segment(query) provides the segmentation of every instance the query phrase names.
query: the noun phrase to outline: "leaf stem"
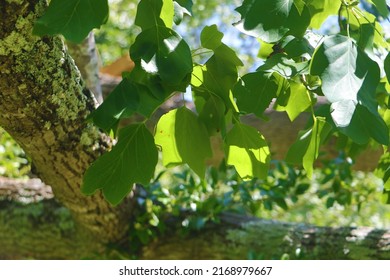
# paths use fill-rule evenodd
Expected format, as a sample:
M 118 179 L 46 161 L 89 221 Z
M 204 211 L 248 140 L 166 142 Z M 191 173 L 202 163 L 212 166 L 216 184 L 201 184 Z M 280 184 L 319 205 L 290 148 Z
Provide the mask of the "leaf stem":
M 313 119 L 314 121 L 316 117 L 315 115 L 313 103 L 313 99 L 311 94 L 310 93 L 310 88 L 306 79 L 306 77 L 305 75 L 301 75 L 301 80 L 303 84 L 306 88 L 306 93 L 309 99 L 311 104 L 310 107 L 311 112 Z
M 350 33 L 350 10 L 348 6 L 347 9 L 347 29 L 346 27 L 347 35 L 350 39 L 351 38 Z

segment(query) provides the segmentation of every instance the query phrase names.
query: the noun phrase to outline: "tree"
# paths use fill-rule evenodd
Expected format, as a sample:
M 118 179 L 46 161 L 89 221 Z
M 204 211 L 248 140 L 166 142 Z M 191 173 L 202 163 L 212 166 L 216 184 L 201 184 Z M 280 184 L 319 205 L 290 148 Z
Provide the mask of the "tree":
M 221 41 L 223 36 L 216 25 L 206 26 L 200 34 L 201 48 L 192 50 L 183 38 L 171 28 L 191 12 L 192 1 L 141 0 L 138 6 L 135 22 L 142 30 L 129 50 L 136 67 L 129 73 L 124 73 L 122 81 L 97 109 L 94 97 L 83 81 L 61 38 L 44 36 L 62 34 L 68 41 L 81 42 L 94 27 L 98 27 L 106 21 L 108 13 L 107 0 L 95 0 L 93 10 L 90 1 L 66 1 L 52 0 L 48 9 L 44 0 L 11 0 L 0 3 L 3 20 L 0 26 L 0 125 L 8 131 L 33 160 L 35 171 L 44 182 L 50 185 L 56 198 L 69 212 L 50 199 L 51 195 L 39 190 L 31 195 L 33 202 L 45 197 L 36 210 L 34 204 L 23 206 L 6 201 L 1 202 L 8 208 L 0 214 L 4 225 L 12 224 L 2 239 L 5 257 L 25 257 L 30 252 L 32 257 L 81 257 L 106 250 L 108 244 L 125 244 L 136 201 L 143 189 L 134 184 L 148 184 L 154 176 L 159 150 L 162 150 L 163 162 L 166 167 L 187 164 L 200 179 L 205 178 L 207 160 L 234 167 L 242 180 L 266 179 L 270 168 L 271 154 L 266 140 L 260 131 L 241 121 L 242 115 L 251 114 L 261 117 L 274 99 L 277 110 L 286 111 L 291 121 L 307 110 L 312 117 L 307 129 L 302 131 L 287 153 L 286 161 L 303 165 L 306 176 L 311 177 L 321 144 L 336 136 L 350 154 L 374 141 L 386 148 L 389 144 L 387 76 L 382 76 L 378 62 L 389 74 L 386 55 L 388 44 L 383 38 L 378 18 L 389 15 L 385 1 L 374 1 L 377 16 L 357 8 L 358 1 L 268 0 L 245 1 L 237 10 L 242 19 L 235 24 L 238 29 L 261 40 L 265 63 L 255 71 L 239 77 L 237 69 L 243 64 L 234 51 Z M 373 239 L 374 249 L 363 242 L 350 246 L 351 255 L 345 256 L 345 236 L 354 236 L 351 229 L 344 229 L 339 242 L 334 242 L 335 257 L 389 258 L 387 231 L 371 232 L 364 242 Z M 194 111 L 184 106 L 170 111 L 162 116 L 155 125 L 150 120 L 158 108 L 176 92 L 182 92 L 191 85 L 195 106 Z M 308 232 L 322 232 L 330 237 L 331 229 L 295 228 L 296 242 L 287 245 L 285 252 L 291 252 L 298 247 L 305 251 L 304 257 L 330 258 L 329 253 L 310 254 L 312 242 L 304 243 Z M 338 34 L 320 37 L 309 30 L 319 28 L 328 15 L 338 15 L 341 30 Z M 237 239 L 238 229 L 231 231 L 228 239 L 247 250 L 252 239 Z M 39 227 L 38 233 L 16 247 L 11 240 Z M 147 120 L 121 127 L 120 120 L 140 114 Z M 385 181 L 390 177 L 386 152 L 381 163 L 380 172 Z M 57 251 L 42 252 L 44 241 L 49 239 Z M 289 225 L 275 224 L 276 231 L 284 235 L 290 231 Z M 7 222 L 9 215 L 24 217 L 20 224 Z M 317 96 L 324 96 L 327 103 L 317 106 Z M 12 184 L 8 184 L 7 199 L 14 195 Z M 261 231 L 257 226 L 246 225 L 249 233 L 251 228 Z M 315 241 L 322 245 L 324 236 Z M 40 250 L 30 250 L 37 243 Z M 25 211 L 35 213 L 26 217 Z M 150 255 L 146 247 L 144 257 Z M 206 61 L 194 60 L 199 56 Z M 221 154 L 226 158 L 212 157 Z M 219 227 L 223 234 L 226 227 Z M 241 251 L 235 256 L 244 256 Z

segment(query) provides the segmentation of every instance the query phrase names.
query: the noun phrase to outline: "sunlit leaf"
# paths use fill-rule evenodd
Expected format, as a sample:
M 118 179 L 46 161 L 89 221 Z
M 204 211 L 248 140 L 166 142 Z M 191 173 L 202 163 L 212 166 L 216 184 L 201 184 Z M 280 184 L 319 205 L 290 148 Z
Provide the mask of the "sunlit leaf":
M 157 125 L 155 132 L 155 139 L 156 145 L 160 146 L 163 156 L 163 162 L 164 166 L 169 167 L 184 163 L 182 159 L 177 148 L 176 137 L 176 130 L 175 126 L 177 110 L 171 110 L 171 111 L 163 115 L 160 119 Z
M 322 80 L 322 88 L 325 95 L 331 103 L 346 99 L 355 101 L 357 103 L 358 100 L 364 103 L 369 108 L 375 106 L 373 95 L 375 91 L 376 86 L 379 81 L 379 68 L 376 63 L 371 60 L 366 54 L 359 49 L 350 38 L 340 35 L 334 35 L 326 38 L 321 46 L 315 51 L 311 64 L 311 74 L 320 76 Z
M 174 5 L 173 0 L 162 0 L 163 2 L 163 4 L 161 12 L 160 17 L 163 21 L 166 27 L 171 28 L 172 28 L 174 19 Z
M 322 91 L 331 103 L 331 112 L 333 120 L 338 127 L 343 128 L 347 131 L 352 131 L 346 127 L 352 125 L 352 118 L 356 120 L 361 118 L 360 113 L 365 114 L 363 109 L 356 112 L 356 108 L 359 104 L 365 107 L 373 116 L 373 120 L 379 117 L 378 110 L 378 105 L 375 99 L 375 93 L 380 77 L 380 73 L 378 65 L 373 61 L 362 51 L 357 46 L 350 38 L 339 35 L 334 35 L 325 39 L 323 43 L 315 52 L 311 63 L 310 74 L 320 76 L 322 81 Z M 374 139 L 382 141 L 386 140 L 384 137 L 373 134 Z M 361 124 L 366 127 L 361 129 L 375 133 L 368 127 L 372 124 Z M 354 141 L 359 141 L 355 136 Z
M 236 110 L 234 101 L 231 94 L 231 90 L 236 83 L 238 78 L 238 74 L 237 67 L 243 65 L 241 61 L 233 50 L 226 45 L 219 41 L 222 39 L 219 32 L 216 28 L 216 26 L 204 27 L 202 44 L 213 49 L 214 54 L 210 57 L 204 65 L 195 67 L 192 77 L 192 83 L 196 98 L 197 93 L 202 92 L 207 92 L 210 94 L 216 95 L 224 101 L 226 108 L 233 108 Z M 215 38 L 209 36 L 214 34 Z
M 264 138 L 255 128 L 242 124 L 237 123 L 227 134 L 225 142 L 227 158 L 227 164 L 234 166 L 241 178 L 245 179 L 258 178 L 266 178 L 268 172 L 270 161 L 270 153 L 269 148 Z
M 312 102 L 309 94 L 305 86 L 302 84 L 294 82 L 290 82 L 290 93 L 287 105 L 283 107 L 278 105 L 277 110 L 282 111 L 286 111 L 291 121 L 294 121 L 297 116 L 298 118 L 298 116 L 312 105 Z
M 181 108 L 173 110 L 161 118 L 157 126 L 155 138 L 157 143 L 162 149 L 164 165 L 168 166 L 174 164 L 182 163 L 187 163 L 192 170 L 199 176 L 203 178 L 205 175 L 205 159 L 212 157 L 212 152 L 209 138 L 206 127 L 204 125 L 195 114 L 185 107 L 181 107 Z
M 300 62 L 296 62 L 292 59 L 287 58 L 285 54 L 275 54 L 266 60 L 265 63 L 256 70 L 268 73 L 272 73 L 276 72 L 283 77 L 287 78 L 291 78 L 297 75 L 302 74 L 307 74 L 309 71 L 309 62 L 307 61 Z
M 341 1 L 329 0 L 311 0 L 306 2 L 309 4 L 307 4 L 309 9 L 312 16 L 310 26 L 314 28 L 315 29 L 319 29 L 324 21 L 330 16 L 333 15 L 337 15 L 341 5 Z

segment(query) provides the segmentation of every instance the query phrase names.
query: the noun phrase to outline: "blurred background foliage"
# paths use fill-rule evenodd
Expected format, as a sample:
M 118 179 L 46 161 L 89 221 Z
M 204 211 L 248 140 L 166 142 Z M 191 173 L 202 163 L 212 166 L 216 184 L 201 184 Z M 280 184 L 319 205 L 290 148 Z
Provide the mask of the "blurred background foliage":
M 246 65 L 254 65 L 259 45 L 257 40 L 238 31 L 232 24 L 240 19 L 239 13 L 234 11 L 234 8 L 240 6 L 241 0 L 226 0 L 222 6 L 219 1 L 195 0 L 192 9 L 192 16 L 186 16 L 182 22 L 174 28 L 187 42 L 192 49 L 196 49 L 200 47 L 200 34 L 204 26 L 216 24 L 219 30 L 225 34 L 223 41 L 231 47 L 236 50 L 240 58 L 244 61 Z M 99 30 L 95 31 L 95 36 L 99 49 L 102 65 L 106 65 L 114 61 L 124 54 L 128 53 L 130 46 L 134 41 L 137 35 L 140 32 L 140 28 L 134 25 L 134 21 L 138 0 L 109 0 L 110 4 L 110 16 L 108 22 Z M 243 67 L 242 71 L 247 70 Z
M 3 176 L 13 178 L 27 178 L 27 176 L 30 171 L 30 165 L 26 155 L 23 150 L 13 139 L 7 132 L 0 128 L 0 176 Z
M 148 185 L 139 187 L 138 205 L 139 212 L 132 237 L 144 243 L 148 242 L 158 233 L 163 233 L 166 227 L 165 220 L 173 216 L 181 219 L 182 230 L 199 230 L 209 221 L 218 222 L 218 214 L 224 211 L 228 211 L 270 219 L 292 222 L 299 222 L 315 224 L 321 226 L 371 226 L 379 228 L 390 227 L 390 206 L 381 202 L 383 183 L 371 173 L 352 171 L 352 163 L 341 154 L 334 160 L 322 162 L 322 167 L 316 170 L 313 177 L 310 181 L 303 171 L 279 161 L 274 162 L 266 180 L 242 181 L 233 168 L 209 168 L 206 181 L 201 181 L 187 168 L 183 166 L 168 170 L 161 168 L 156 173 L 156 179 Z M 205 25 L 217 24 L 220 30 L 225 33 L 224 42 L 235 49 L 247 66 L 256 64 L 259 44 L 256 40 L 241 34 L 235 30 L 232 24 L 238 15 L 232 10 L 239 5 L 240 0 L 231 0 L 228 5 L 220 5 L 219 1 L 198 0 L 193 7 L 193 17 L 187 17 L 178 30 L 195 50 L 199 45 L 199 33 Z M 96 32 L 96 39 L 103 64 L 108 64 L 127 53 L 139 30 L 134 24 L 137 0 L 110 0 L 110 18 L 107 24 Z M 26 178 L 30 171 L 28 159 L 24 152 L 4 130 L 0 129 L 0 176 L 19 178 Z
M 218 215 L 222 212 L 227 211 L 245 215 L 250 215 L 265 219 L 271 219 L 288 222 L 310 223 L 320 226 L 369 226 L 379 228 L 390 228 L 390 206 L 381 202 L 383 183 L 374 174 L 351 170 L 353 164 L 341 155 L 336 159 L 324 162 L 324 167 L 316 169 L 312 179 L 308 179 L 304 171 L 288 165 L 281 161 L 274 161 L 266 180 L 260 180 L 242 181 L 233 168 L 209 168 L 206 181 L 199 181 L 196 175 L 184 166 L 168 170 L 161 170 L 155 181 L 148 185 L 140 187 L 138 201 L 139 211 L 132 237 L 137 239 L 143 243 L 147 243 L 157 235 L 165 233 L 167 218 L 172 217 L 180 218 L 183 232 L 200 230 L 210 221 L 218 223 Z

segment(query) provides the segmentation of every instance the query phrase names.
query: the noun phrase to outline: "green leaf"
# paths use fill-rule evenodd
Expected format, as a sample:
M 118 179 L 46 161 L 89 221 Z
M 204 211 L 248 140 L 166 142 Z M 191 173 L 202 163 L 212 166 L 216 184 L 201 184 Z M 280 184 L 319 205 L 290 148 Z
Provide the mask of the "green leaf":
M 150 28 L 159 26 L 159 25 L 171 28 L 173 23 L 174 11 L 174 6 L 172 0 L 141 0 L 138 5 L 137 12 L 135 20 L 135 24 L 142 28 L 142 30 L 146 30 Z
M 257 55 L 258 57 L 264 60 L 268 58 L 268 57 L 275 51 L 273 50 L 274 44 L 264 42 L 259 39 L 258 40 L 260 43 L 260 47 L 259 51 Z
M 118 142 L 111 151 L 104 154 L 89 167 L 84 176 L 82 188 L 82 192 L 87 195 L 91 195 L 98 189 L 103 189 L 103 193 L 105 197 L 111 204 L 116 205 L 130 192 L 134 183 L 148 184 L 154 174 L 155 167 L 158 159 L 158 154 L 153 137 L 144 124 L 134 124 L 125 128 L 120 131 Z
M 374 40 L 375 35 L 376 33 L 375 26 L 375 22 L 373 23 L 366 23 L 360 24 L 360 35 L 359 39 L 357 43 L 360 49 L 373 54 Z
M 221 42 L 217 48 L 218 42 L 214 40 L 209 40 L 207 35 L 213 33 L 220 37 L 214 26 L 204 28 L 206 30 L 203 34 L 203 40 L 207 46 L 216 47 L 213 51 L 214 53 L 207 61 L 204 65 L 199 65 L 193 70 L 191 82 L 194 90 L 195 100 L 198 93 L 207 93 L 218 96 L 224 101 L 226 108 L 232 108 L 235 112 L 237 109 L 231 94 L 231 91 L 236 83 L 238 78 L 238 74 L 237 67 L 243 65 L 241 61 L 233 50 Z
M 390 83 L 390 53 L 388 53 L 384 61 L 384 68 L 386 75 L 388 83 Z
M 206 127 L 204 125 L 193 112 L 183 106 L 177 110 L 175 127 L 177 146 L 179 152 L 184 162 L 188 164 L 193 171 L 198 174 L 199 177 L 204 178 L 205 172 L 205 159 L 212 157 L 212 152 L 209 138 Z
M 384 16 L 382 17 L 387 18 L 389 15 L 389 11 L 386 0 L 370 0 L 370 2 L 374 3 L 374 4 L 381 16 Z
M 192 0 L 173 0 L 178 4 L 182 7 L 182 8 L 186 10 L 186 14 L 187 12 L 190 16 L 192 14 L 192 10 L 193 2 Z
M 312 75 L 317 75 L 321 77 L 323 93 L 332 104 L 332 117 L 338 127 L 345 127 L 349 125 L 352 119 L 357 104 L 360 104 L 368 108 L 372 113 L 377 114 L 377 103 L 375 99 L 375 93 L 380 77 L 380 73 L 378 65 L 367 56 L 364 52 L 360 50 L 352 40 L 345 36 L 335 35 L 327 37 L 321 46 L 316 50 L 312 59 L 310 71 Z
M 117 126 L 119 120 L 123 118 L 130 117 L 138 108 L 140 99 L 137 88 L 132 82 L 125 78 L 120 83 L 108 96 L 104 101 L 90 116 L 92 118 L 94 123 L 108 133 Z
M 310 14 L 308 9 L 305 4 L 300 1 L 296 1 L 295 5 L 293 0 L 245 0 L 242 5 L 236 9 L 241 15 L 241 20 L 235 24 L 239 30 L 249 35 L 257 37 L 268 43 L 276 42 L 283 38 L 287 33 L 301 37 L 310 23 Z
M 62 34 L 67 40 L 77 43 L 83 42 L 83 40 L 93 28 L 98 28 L 107 21 L 109 12 L 107 0 L 52 0 L 44 15 L 35 22 L 33 33 L 37 36 Z
M 276 109 L 279 111 L 286 111 L 291 121 L 294 121 L 296 117 L 297 117 L 303 112 L 309 108 L 312 104 L 312 102 L 309 94 L 304 85 L 300 83 L 298 83 L 291 81 L 290 84 L 290 93 L 287 105 L 283 107 L 279 105 Z
M 146 116 L 150 116 L 151 113 L 168 98 L 175 89 L 176 88 L 171 88 L 164 85 L 160 77 L 146 72 L 140 67 L 135 67 L 130 73 L 126 73 L 125 77 L 137 85 L 137 89 L 139 92 L 140 102 L 138 112 Z
M 369 110 L 365 107 L 359 104 L 358 104 L 354 112 L 352 119 L 350 123 L 347 127 L 343 127 L 339 128 L 340 131 L 348 136 L 356 143 L 362 145 L 367 144 L 370 138 L 370 137 L 379 143 L 385 145 L 389 145 L 389 131 L 387 126 L 385 122 L 379 114 L 380 113 L 374 113 Z
M 300 15 L 301 13 L 302 15 L 303 9 L 304 11 L 305 5 L 306 5 L 304 0 L 294 0 L 294 4 L 296 7 Z
M 163 0 L 163 4 L 161 12 L 160 17 L 163 21 L 166 27 L 171 28 L 172 28 L 173 24 L 174 16 L 174 5 L 173 0 Z
M 223 33 L 219 31 L 216 25 L 211 25 L 213 26 L 207 26 L 202 30 L 200 38 L 201 39 L 201 43 L 204 48 L 207 48 L 213 50 L 217 49 L 222 43 L 221 41 L 223 37 Z
M 282 48 L 286 54 L 288 59 L 297 58 L 303 56 L 307 54 L 311 56 L 312 56 L 314 50 L 307 39 L 305 38 L 297 38 L 291 35 L 289 35 L 282 40 L 280 44 Z
M 161 147 L 163 155 L 163 162 L 165 166 L 175 165 L 182 162 L 188 164 L 189 166 L 199 177 L 204 178 L 205 174 L 205 159 L 212 157 L 212 152 L 209 138 L 206 127 L 204 125 L 195 114 L 185 107 L 183 107 L 171 111 L 162 117 L 161 117 L 157 125 L 155 138 L 157 144 Z
M 225 141 L 227 160 L 227 165 L 233 165 L 242 179 L 259 178 L 263 179 L 267 177 L 270 161 L 270 153 L 269 148 L 263 136 L 253 127 L 238 123 L 236 123 L 231 130 L 227 133 Z
M 168 28 L 161 26 L 156 26 L 143 31 L 138 35 L 134 44 L 132 45 L 130 50 L 131 56 L 137 67 L 141 68 L 146 72 L 152 75 L 157 75 L 161 78 L 162 82 L 168 86 L 177 87 L 177 90 L 181 90 L 184 91 L 189 81 L 192 70 L 192 58 L 190 49 L 186 42 L 174 31 Z
M 337 127 L 345 127 L 349 126 L 352 120 L 357 104 L 355 100 L 346 99 L 344 100 L 337 101 L 332 103 L 330 108 L 331 112 L 331 115 L 334 122 Z
M 155 139 L 156 145 L 160 147 L 163 155 L 163 165 L 167 167 L 175 166 L 183 163 L 183 160 L 178 150 L 176 140 L 176 119 L 177 109 L 170 111 L 162 116 L 159 120 L 156 127 L 155 134 Z
M 185 14 L 192 16 L 192 8 L 193 4 L 192 0 L 175 0 L 174 3 L 174 21 L 176 25 L 180 24 L 183 19 Z
M 162 82 L 170 86 L 179 86 L 178 90 L 185 90 L 189 80 L 190 75 L 192 71 L 192 59 L 190 49 L 185 41 L 174 31 L 168 28 L 162 26 L 158 26 L 142 31 L 137 37 L 130 50 L 131 56 L 137 66 L 142 68 L 146 72 L 153 75 L 160 75 Z
M 341 5 L 341 1 L 329 0 L 309 0 L 311 1 L 307 1 L 307 3 L 310 13 L 312 16 L 310 26 L 315 29 L 319 29 L 324 21 L 330 16 L 333 15 L 337 15 Z
M 303 74 L 309 74 L 309 61 L 300 62 L 296 62 L 292 59 L 287 58 L 285 54 L 278 53 L 278 54 L 273 55 L 265 61 L 265 63 L 258 68 L 257 71 L 261 71 L 267 73 L 272 73 L 276 72 L 283 77 L 287 78 L 291 78 L 298 75 Z
M 313 172 L 313 166 L 314 162 L 317 158 L 319 153 L 319 149 L 321 145 L 327 137 L 332 129 L 331 125 L 327 124 L 324 118 L 316 117 L 313 124 L 313 127 L 307 130 L 300 132 L 296 141 L 290 148 L 287 154 L 286 159 L 287 162 L 297 164 L 302 164 L 307 173 L 308 177 L 311 177 Z
M 201 110 L 198 110 L 199 114 L 199 119 L 205 124 L 210 135 L 214 135 L 220 132 L 224 129 L 225 106 L 223 100 L 217 96 L 210 95 L 203 105 Z
M 272 100 L 277 97 L 277 94 L 279 86 L 278 84 L 272 75 L 261 72 L 257 72 L 244 75 L 235 86 L 233 90 L 233 93 L 237 100 L 237 104 L 240 111 L 247 113 L 253 113 L 261 118 L 266 109 L 268 108 Z

